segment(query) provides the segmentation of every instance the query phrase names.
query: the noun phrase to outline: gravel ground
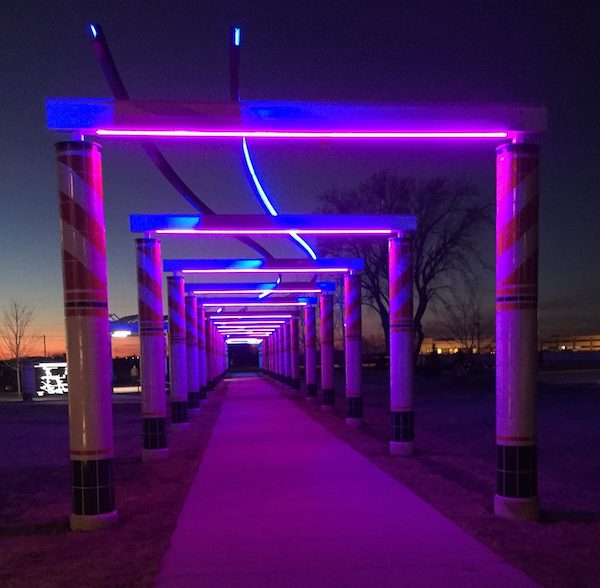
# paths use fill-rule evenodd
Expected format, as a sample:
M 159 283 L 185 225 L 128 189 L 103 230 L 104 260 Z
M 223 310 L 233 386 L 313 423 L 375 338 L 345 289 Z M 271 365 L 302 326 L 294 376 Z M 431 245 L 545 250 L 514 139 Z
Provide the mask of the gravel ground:
M 120 518 L 119 524 L 110 529 L 94 533 L 73 533 L 68 530 L 68 517 L 71 512 L 67 420 L 67 405 L 59 402 L 0 403 L 0 425 L 2 449 L 0 453 L 0 587 L 143 587 L 152 585 L 187 492 L 217 419 L 226 388 L 222 386 L 219 391 L 212 394 L 201 415 L 194 417 L 189 430 L 173 432 L 169 437 L 171 459 L 153 463 L 141 463 L 141 409 L 139 397 L 117 399 L 114 404 L 116 497 Z
M 417 455 L 409 459 L 387 456 L 388 419 L 386 375 L 373 373 L 365 374 L 365 426 L 358 430 L 343 424 L 343 381 L 339 380 L 336 413 L 322 413 L 317 404 L 305 402 L 303 394 L 282 388 L 282 392 L 324 426 L 439 510 L 543 585 L 553 587 L 600 586 L 600 462 L 597 457 L 600 446 L 600 389 L 596 386 L 541 386 L 539 393 L 539 483 L 543 514 L 540 522 L 515 522 L 498 519 L 492 515 L 495 469 L 493 382 L 487 377 L 422 377 L 416 381 Z M 226 384 L 215 392 L 188 432 L 175 432 L 170 436 L 171 458 L 164 462 L 145 464 L 141 462 L 140 410 L 139 397 L 119 398 L 114 404 L 117 493 L 120 523 L 112 529 L 92 534 L 72 533 L 68 530 L 70 495 L 68 468 L 67 406 L 61 403 L 0 403 L 0 586 L 87 586 L 92 587 L 151 586 L 190 484 L 208 442 L 226 391 Z

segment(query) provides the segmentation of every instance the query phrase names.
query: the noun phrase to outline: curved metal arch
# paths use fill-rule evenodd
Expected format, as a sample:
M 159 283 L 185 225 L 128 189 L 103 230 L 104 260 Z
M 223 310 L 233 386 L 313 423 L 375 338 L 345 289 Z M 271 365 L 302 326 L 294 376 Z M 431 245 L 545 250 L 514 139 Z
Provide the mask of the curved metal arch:
M 120 76 L 101 26 L 95 23 L 89 25 L 89 30 L 92 37 L 92 47 L 108 85 L 115 98 L 121 100 L 129 100 L 129 95 Z M 143 141 L 141 147 L 164 177 L 185 200 L 196 209 L 204 214 L 215 214 L 215 212 L 196 195 L 176 172 L 158 148 L 151 141 Z M 251 238 L 245 237 L 237 237 L 235 238 L 266 258 L 273 259 L 273 255 L 261 245 Z

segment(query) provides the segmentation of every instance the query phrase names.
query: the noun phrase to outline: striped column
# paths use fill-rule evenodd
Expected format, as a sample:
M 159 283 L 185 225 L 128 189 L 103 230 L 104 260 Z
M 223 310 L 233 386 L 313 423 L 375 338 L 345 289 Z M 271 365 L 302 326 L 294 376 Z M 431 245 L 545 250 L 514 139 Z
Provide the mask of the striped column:
M 415 433 L 414 428 L 413 389 L 413 281 L 412 258 L 412 236 L 409 234 L 389 239 L 389 303 L 390 337 L 390 400 L 392 427 L 389 449 L 391 454 L 407 456 L 413 454 Z
M 507 518 L 537 518 L 539 514 L 539 503 L 537 491 L 536 403 L 537 339 L 538 245 L 539 169 L 539 145 L 515 143 L 500 146 L 497 150 L 496 284 L 496 395 L 497 492 L 494 498 L 494 513 Z
M 189 426 L 188 417 L 187 358 L 186 324 L 184 282 L 183 277 L 176 275 L 167 277 L 168 293 L 169 327 L 169 361 L 171 405 L 171 419 L 173 427 L 182 428 Z
M 213 352 L 212 329 L 212 321 L 207 318 L 205 326 L 205 343 L 206 371 L 207 387 L 207 391 L 213 390 L 213 364 L 212 360 Z
M 167 442 L 167 412 L 165 355 L 166 357 L 163 316 L 162 277 L 161 246 L 160 240 L 153 238 L 137 238 L 136 243 L 139 331 L 140 343 L 140 371 L 142 395 L 143 430 L 143 442 L 142 457 L 144 461 L 166 458 L 169 454 Z
M 279 381 L 281 376 L 281 363 L 280 344 L 280 340 L 282 329 L 281 327 L 273 334 L 274 340 L 274 375 L 276 380 Z
M 321 292 L 320 299 L 320 328 L 321 350 L 321 370 L 322 410 L 333 410 L 335 402 L 334 385 L 334 344 L 333 293 L 329 292 Z
M 198 349 L 199 381 L 199 397 L 201 402 L 205 402 L 207 398 L 207 378 L 206 333 L 206 323 L 207 321 L 204 307 L 202 305 L 198 305 L 197 315 L 198 317 Z
M 200 414 L 200 394 L 199 371 L 198 329 L 198 312 L 197 297 L 188 294 L 185 298 L 186 322 L 187 374 L 188 408 L 191 413 L 196 414 Z
M 72 484 L 72 513 L 70 517 L 70 529 L 90 531 L 105 528 L 115 523 L 118 518 L 115 502 L 113 480 L 113 432 L 111 399 L 112 389 L 111 349 L 108 322 L 108 302 L 101 149 L 98 144 L 82 141 L 69 141 L 56 143 L 66 334 L 68 371 L 69 375 L 69 431 Z
M 290 332 L 291 329 L 289 321 L 284 325 L 283 330 L 282 346 L 283 350 L 283 377 L 285 385 L 290 385 L 291 381 L 291 365 Z
M 290 370 L 291 386 L 295 389 L 299 389 L 300 385 L 299 347 L 299 320 L 298 316 L 294 316 L 290 321 Z
M 305 348 L 306 385 L 307 400 L 315 399 L 317 395 L 316 360 L 316 328 L 315 305 L 307 304 L 304 309 Z
M 346 423 L 350 425 L 360 425 L 363 421 L 363 401 L 361 389 L 362 364 L 361 345 L 362 330 L 361 313 L 361 279 L 359 275 L 349 273 L 344 275 L 344 324 L 345 346 L 345 368 L 347 411 Z

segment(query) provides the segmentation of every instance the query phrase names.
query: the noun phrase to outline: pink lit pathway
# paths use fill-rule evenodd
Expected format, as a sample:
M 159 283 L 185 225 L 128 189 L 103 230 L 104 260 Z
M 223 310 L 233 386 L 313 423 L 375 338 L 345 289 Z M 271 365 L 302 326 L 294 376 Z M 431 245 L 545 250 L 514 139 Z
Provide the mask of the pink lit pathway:
M 157 586 L 180 587 L 256 588 L 277 587 L 425 587 L 442 586 L 515 588 L 536 586 L 525 574 L 515 569 L 322 427 L 277 392 L 276 385 L 256 376 L 229 380 L 226 399 L 207 450 L 183 508 L 169 548 L 163 560 Z

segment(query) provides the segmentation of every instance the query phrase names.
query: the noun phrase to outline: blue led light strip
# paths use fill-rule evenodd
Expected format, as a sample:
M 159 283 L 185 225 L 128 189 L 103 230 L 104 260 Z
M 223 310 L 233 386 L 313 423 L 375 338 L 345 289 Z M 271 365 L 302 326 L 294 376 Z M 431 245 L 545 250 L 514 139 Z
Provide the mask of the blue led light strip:
M 250 155 L 246 138 L 242 138 L 242 146 L 245 164 L 254 185 L 255 190 L 261 201 L 263 206 L 271 216 L 278 216 L 278 212 L 273 205 L 260 182 L 255 169 Z M 318 259 L 316 253 L 304 239 L 295 233 L 290 233 L 290 235 L 305 251 L 314 260 Z

